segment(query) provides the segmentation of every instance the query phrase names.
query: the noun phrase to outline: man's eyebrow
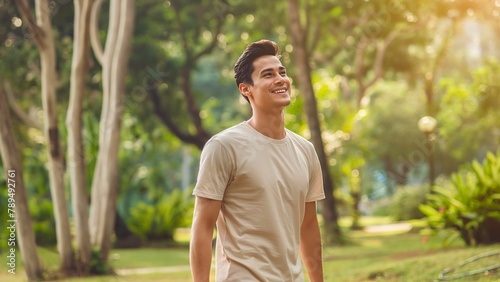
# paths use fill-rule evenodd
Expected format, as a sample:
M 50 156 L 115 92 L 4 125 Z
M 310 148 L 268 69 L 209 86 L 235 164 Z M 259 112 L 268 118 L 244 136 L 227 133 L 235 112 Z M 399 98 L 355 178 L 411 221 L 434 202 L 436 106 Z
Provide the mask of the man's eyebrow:
M 260 74 L 270 71 L 271 71 L 274 69 L 272 68 L 267 68 L 262 70 L 261 69 Z M 285 70 L 287 69 L 283 66 L 279 66 L 278 68 L 281 72 L 281 70 Z

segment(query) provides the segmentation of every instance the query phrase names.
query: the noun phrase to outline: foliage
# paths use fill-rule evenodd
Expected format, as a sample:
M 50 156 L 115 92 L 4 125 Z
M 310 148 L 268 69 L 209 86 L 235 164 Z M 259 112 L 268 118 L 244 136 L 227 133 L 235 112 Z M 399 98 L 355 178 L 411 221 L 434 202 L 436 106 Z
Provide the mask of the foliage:
M 373 86 L 373 93 L 369 97 L 368 108 L 360 110 L 357 116 L 357 129 L 359 137 L 356 142 L 366 149 L 364 155 L 370 167 L 371 172 L 375 175 L 374 184 L 370 185 L 368 192 L 373 193 L 391 195 L 395 190 L 394 185 L 404 185 L 410 182 L 410 176 L 425 162 L 428 152 L 426 146 L 425 136 L 417 128 L 418 119 L 423 115 L 423 100 L 419 93 L 402 82 L 382 81 Z M 386 187 L 385 191 L 376 191 L 377 183 L 381 183 Z M 369 148 L 376 148 L 375 150 Z
M 91 252 L 90 266 L 89 273 L 91 274 L 95 274 L 99 275 L 108 274 L 110 273 L 110 270 L 109 261 L 106 261 L 102 260 L 100 251 L 96 248 L 93 248 Z
M 488 153 L 482 164 L 474 160 L 470 166 L 465 172 L 453 174 L 451 179 L 452 187 L 441 187 L 437 186 L 433 188 L 433 193 L 428 196 L 428 203 L 419 207 L 427 217 L 428 224 L 432 232 L 437 230 L 451 228 L 456 230 L 467 245 L 491 244 L 500 242 L 500 148 L 495 156 L 493 153 Z
M 373 207 L 373 210 L 371 214 L 372 216 L 376 216 L 383 217 L 381 216 L 387 217 L 391 217 L 392 213 L 392 197 L 385 197 L 378 199 L 372 203 Z
M 391 212 L 392 218 L 396 221 L 400 221 L 414 219 L 419 219 L 425 216 L 419 209 L 419 206 L 426 202 L 426 196 L 428 193 L 428 189 L 424 188 L 427 186 L 404 186 L 402 187 L 398 187 L 392 199 L 392 207 Z
M 439 127 L 439 145 L 449 157 L 455 159 L 454 164 L 468 162 L 475 158 L 479 157 L 478 152 L 490 150 L 494 150 L 496 138 L 495 133 L 498 129 L 498 116 L 493 109 L 495 108 L 495 101 L 498 100 L 498 92 L 494 80 L 498 80 L 495 68 L 486 66 L 477 70 L 474 74 L 474 80 L 471 85 L 453 78 L 444 78 L 440 80 L 440 88 L 444 94 L 441 100 L 440 106 L 440 110 L 437 116 Z
M 481 157 L 499 143 L 499 64 L 495 60 L 481 61 L 491 48 L 499 43 L 498 32 L 491 36 L 483 34 L 488 24 L 480 21 L 487 17 L 498 27 L 498 10 L 493 1 L 447 1 L 443 2 L 398 0 L 392 1 L 323 1 L 313 0 L 303 4 L 302 19 L 309 18 L 308 46 L 312 52 L 311 67 L 327 153 L 336 184 L 346 186 L 356 169 L 360 174 L 359 179 L 362 193 L 374 198 L 389 194 L 400 174 L 407 173 L 403 182 L 422 182 L 423 178 L 410 179 L 413 172 L 423 167 L 424 137 L 417 129 L 416 122 L 423 112 L 423 86 L 417 82 L 424 74 L 417 74 L 418 70 L 427 65 L 434 53 L 431 43 L 440 39 L 434 25 L 441 18 L 455 17 L 457 21 L 468 17 L 482 28 L 479 48 L 482 55 L 471 64 L 465 53 L 470 47 L 460 37 L 471 30 L 458 34 L 439 73 L 442 77 L 434 101 L 439 105 L 437 143 L 439 147 L 437 169 L 447 173 L 476 157 Z M 249 108 L 246 102 L 242 103 L 232 77 L 232 64 L 248 42 L 264 38 L 275 40 L 282 46 L 282 61 L 294 78 L 294 65 L 290 58 L 293 51 L 287 26 L 287 3 L 267 1 L 211 1 L 205 0 L 171 1 L 137 0 L 137 17 L 132 54 L 130 61 L 120 153 L 120 190 L 118 208 L 123 218 L 129 218 L 132 208 L 149 212 L 160 194 L 169 193 L 182 182 L 181 167 L 186 146 L 166 130 L 154 116 L 147 91 L 151 87 L 157 87 L 165 110 L 176 124 L 191 134 L 195 130 L 185 102 L 186 88 L 190 88 L 206 130 L 214 133 L 248 116 Z M 2 79 L 9 82 L 21 108 L 31 116 L 41 121 L 41 105 L 39 89 L 40 73 L 39 55 L 24 23 L 19 22 L 20 17 L 13 1 L 4 1 L 0 5 L 0 18 L 5 25 L 0 28 L 0 72 Z M 25 126 L 13 115 L 13 127 L 22 153 L 26 185 L 38 241 L 53 237 L 53 220 L 50 215 L 49 184 L 46 168 L 47 154 L 43 139 L 43 131 Z M 384 41 L 394 30 L 412 26 L 428 16 L 434 19 L 417 31 L 400 34 L 388 48 L 383 65 L 385 76 L 366 93 L 367 107 L 357 108 L 354 104 L 357 87 L 355 80 L 355 54 L 360 51 L 360 39 L 367 36 L 372 43 Z M 67 138 L 63 119 L 67 106 L 72 49 L 73 21 L 73 1 L 50 1 L 58 59 L 58 108 L 62 148 Z M 101 71 L 93 57 L 85 103 L 84 134 L 87 183 L 91 183 L 98 149 L 99 117 L 101 103 Z M 292 104 L 286 109 L 287 128 L 307 137 L 308 133 L 301 96 L 293 91 Z M 371 43 L 365 50 L 362 77 L 372 79 L 377 48 Z M 108 4 L 100 15 L 101 41 L 105 41 Z M 338 189 L 339 207 L 351 202 L 349 194 Z M 215 39 L 215 47 L 201 57 L 195 57 Z M 189 148 L 194 164 L 199 151 L 194 148 Z M 415 168 L 412 172 L 403 171 L 408 164 Z M 482 65 L 475 72 L 471 72 L 471 65 Z M 399 201 L 403 203 L 408 196 L 404 192 Z M 189 169 L 192 173 L 197 168 L 193 164 Z M 161 201 L 168 202 L 165 195 Z
M 39 162 L 45 160 L 45 151 L 40 144 L 36 144 L 39 132 L 36 130 L 30 130 L 26 135 L 22 134 L 17 140 L 22 140 L 21 145 L 25 142 L 30 142 L 31 146 L 22 149 L 22 154 L 23 172 L 25 187 L 28 198 L 28 206 L 32 221 L 32 225 L 35 235 L 36 244 L 43 246 L 51 246 L 56 244 L 55 221 L 53 215 L 53 206 L 47 189 L 48 185 L 48 178 L 45 167 L 41 166 Z M 2 231 L 0 234 L 0 240 L 4 235 L 4 225 L 7 221 L 2 218 L 8 214 L 6 209 L 0 212 L 0 227 Z M 1 189 L 0 196 L 0 203 L 7 203 L 7 189 Z M 7 187 L 6 178 L 0 178 L 0 187 Z M 0 166 L 0 171 L 6 171 L 3 166 Z M 31 137 L 36 140 L 27 140 Z M 1 251 L 3 246 L 0 249 Z
M 157 195 L 148 202 L 143 201 L 136 204 L 130 211 L 130 215 L 126 220 L 129 229 L 144 240 L 159 240 L 172 241 L 174 233 L 177 228 L 188 225 L 192 215 L 194 203 L 190 194 L 191 190 L 186 190 L 182 192 L 177 188 L 169 194 L 161 194 Z
M 6 208 L 2 208 L 0 212 L 0 238 L 1 242 L 3 242 L 0 246 L 0 253 L 3 253 L 6 249 L 7 251 L 8 247 L 6 243 L 9 236 L 10 231 L 7 228 L 8 213 Z M 4 207 L 3 203 L 7 203 L 8 198 L 7 194 L 8 190 L 6 189 L 0 189 L 0 200 L 2 204 L 2 207 Z M 7 183 L 6 179 L 2 175 L 0 179 L 0 187 L 7 187 Z M 4 166 L 0 166 L 1 171 L 5 171 L 3 167 Z
M 42 246 L 52 246 L 56 244 L 57 240 L 55 226 L 55 221 L 53 215 L 53 205 L 51 199 L 44 198 L 36 195 L 29 198 L 29 207 L 32 220 L 32 223 L 35 234 L 35 238 L 37 245 Z

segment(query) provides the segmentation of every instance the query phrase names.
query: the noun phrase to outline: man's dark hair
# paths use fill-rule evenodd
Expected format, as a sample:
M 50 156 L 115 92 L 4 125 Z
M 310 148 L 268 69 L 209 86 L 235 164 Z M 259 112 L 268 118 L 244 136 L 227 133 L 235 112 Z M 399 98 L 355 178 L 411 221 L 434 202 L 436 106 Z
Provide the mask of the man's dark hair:
M 248 45 L 244 51 L 235 64 L 234 69 L 235 74 L 234 76 L 238 87 L 240 83 L 247 83 L 253 86 L 253 81 L 251 75 L 254 70 L 253 61 L 262 56 L 269 55 L 275 56 L 279 57 L 280 53 L 280 49 L 278 45 L 274 42 L 269 40 L 259 40 L 261 41 L 254 42 Z M 243 96 L 247 101 L 249 101 L 247 97 Z

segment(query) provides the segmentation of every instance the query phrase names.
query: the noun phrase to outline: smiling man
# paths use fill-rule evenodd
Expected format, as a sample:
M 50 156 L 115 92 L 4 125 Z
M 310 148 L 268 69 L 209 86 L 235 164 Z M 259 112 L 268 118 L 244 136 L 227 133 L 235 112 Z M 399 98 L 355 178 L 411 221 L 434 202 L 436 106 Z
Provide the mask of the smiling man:
M 284 108 L 290 104 L 291 83 L 285 68 L 280 62 L 278 45 L 268 39 L 249 44 L 234 66 L 236 83 L 240 92 L 252 107 L 252 118 L 221 132 L 209 140 L 202 151 L 198 179 L 193 193 L 196 198 L 191 234 L 190 257 L 192 274 L 194 282 L 209 282 L 212 254 L 212 238 L 215 225 L 217 226 L 216 257 L 216 281 L 304 281 L 302 265 L 303 263 L 311 282 L 323 281 L 321 236 L 316 214 L 316 201 L 324 198 L 321 170 L 313 145 L 305 139 L 285 128 L 284 123 Z

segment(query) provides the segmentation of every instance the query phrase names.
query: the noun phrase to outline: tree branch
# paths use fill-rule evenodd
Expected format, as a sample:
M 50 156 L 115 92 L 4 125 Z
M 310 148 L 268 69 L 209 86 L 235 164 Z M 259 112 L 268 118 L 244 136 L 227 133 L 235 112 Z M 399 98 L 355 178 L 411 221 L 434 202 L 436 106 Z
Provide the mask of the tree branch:
M 413 32 L 423 27 L 427 21 L 423 20 L 421 22 L 410 27 L 396 30 L 394 30 L 389 34 L 381 45 L 376 45 L 377 51 L 375 63 L 375 75 L 372 80 L 366 83 L 365 87 L 367 88 L 373 85 L 376 81 L 382 77 L 383 73 L 383 60 L 385 56 L 387 50 L 390 45 L 397 37 L 404 33 L 408 33 Z
M 175 13 L 175 18 L 179 28 L 179 33 L 186 56 L 186 61 L 190 63 L 192 56 L 191 51 L 187 42 L 186 32 L 185 32 L 180 14 L 179 8 L 177 7 L 177 3 L 174 2 L 176 1 L 170 1 L 172 7 Z
M 203 143 L 202 148 L 204 144 L 211 136 L 203 127 L 201 118 L 200 117 L 200 111 L 193 96 L 191 85 L 191 68 L 195 65 L 197 60 L 202 56 L 211 52 L 216 45 L 217 41 L 217 34 L 219 34 L 222 28 L 223 20 L 221 17 L 217 17 L 216 33 L 209 45 L 198 54 L 193 55 L 188 42 L 180 13 L 180 9 L 175 1 L 171 1 L 172 7 L 175 13 L 176 21 L 179 27 L 180 34 L 185 57 L 185 61 L 181 71 L 182 79 L 181 83 L 189 115 L 196 129 L 196 136 L 198 140 L 197 143 Z M 198 35 L 195 34 L 194 38 L 197 38 Z
M 15 2 L 23 20 L 26 23 L 28 30 L 33 37 L 35 42 L 41 50 L 45 49 L 44 34 L 43 30 L 37 24 L 27 0 L 19 0 Z
M 11 87 L 9 82 L 7 81 L 0 81 L 0 86 L 1 88 L 3 83 L 3 88 L 5 91 L 7 98 L 7 100 L 12 110 L 21 121 L 28 126 L 31 127 L 35 128 L 43 132 L 43 125 L 37 120 L 30 117 L 22 108 L 17 102 L 15 98 Z
M 104 53 L 102 45 L 99 38 L 99 32 L 98 21 L 101 8 L 102 4 L 103 4 L 103 0 L 97 0 L 93 3 L 92 8 L 90 20 L 90 38 L 92 49 L 97 60 L 102 66 L 103 62 L 103 59 Z
M 184 132 L 177 126 L 166 112 L 161 105 L 161 100 L 157 90 L 157 86 L 150 85 L 147 89 L 150 98 L 153 104 L 154 110 L 155 113 L 164 125 L 176 136 L 182 141 L 186 143 L 195 145 L 201 150 L 206 142 L 210 138 L 200 138 L 200 135 L 195 136 Z
M 223 22 L 221 19 L 221 17 L 217 17 L 217 24 L 215 30 L 214 37 L 213 35 L 212 40 L 209 45 L 197 54 L 196 53 L 193 57 L 193 63 L 203 56 L 209 54 L 215 47 L 217 43 L 217 37 L 221 32 L 223 24 Z
M 368 45 L 369 41 L 365 36 L 362 36 L 359 41 L 356 50 L 354 63 L 355 73 L 356 80 L 359 82 L 360 86 L 363 86 L 364 64 L 364 57 L 366 49 Z
M 183 78 L 181 82 L 188 111 L 192 120 L 194 124 L 198 135 L 201 136 L 205 136 L 210 135 L 204 130 L 200 116 L 200 111 L 193 96 L 191 86 L 191 76 L 190 69 L 186 65 L 182 71 Z

